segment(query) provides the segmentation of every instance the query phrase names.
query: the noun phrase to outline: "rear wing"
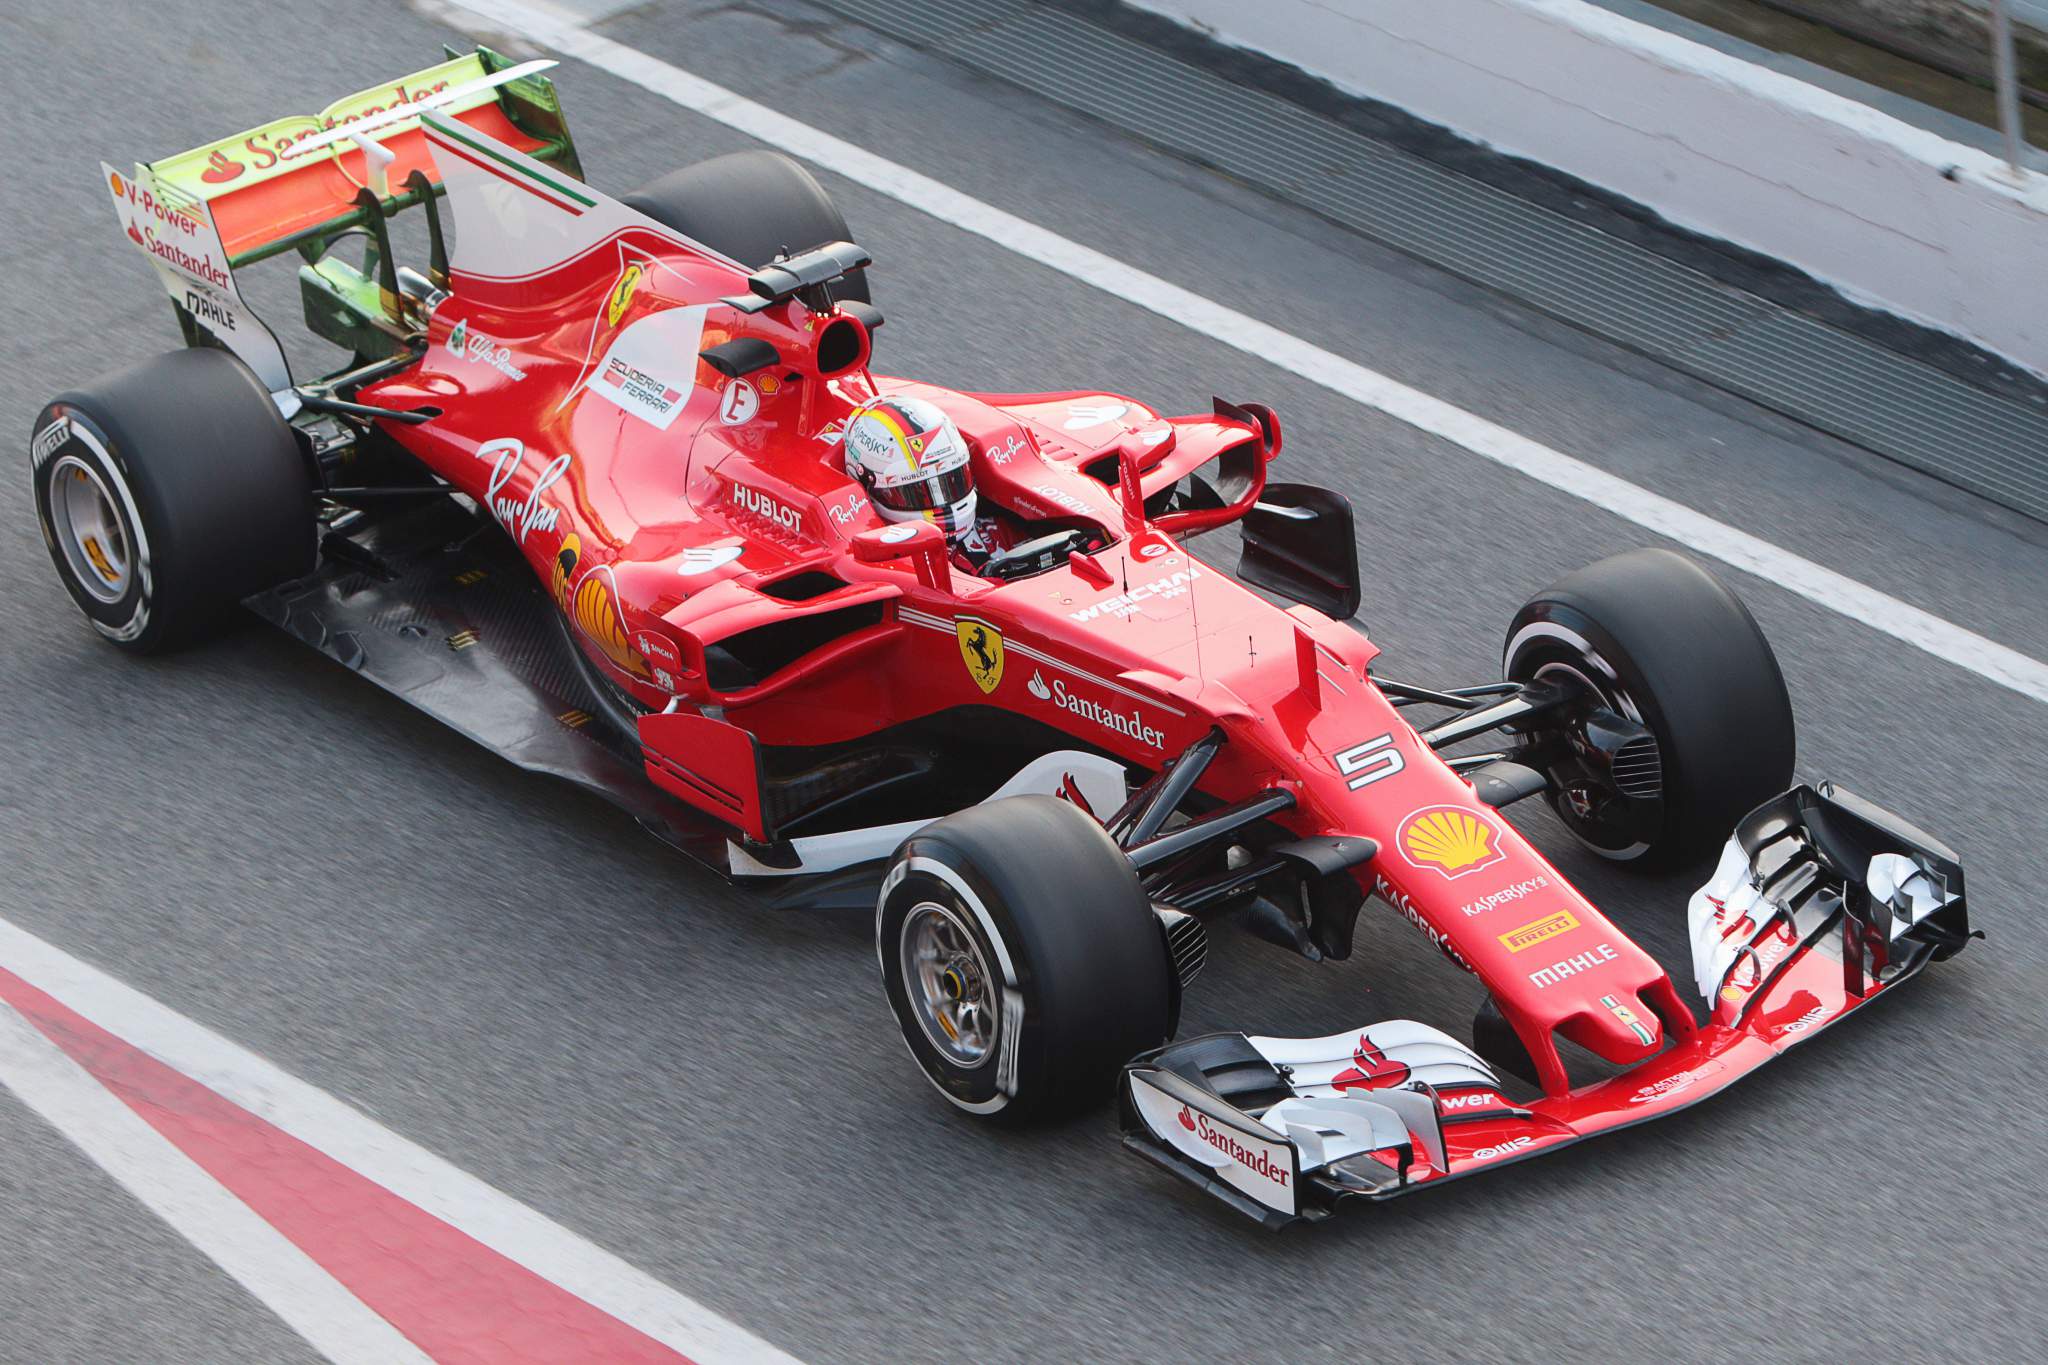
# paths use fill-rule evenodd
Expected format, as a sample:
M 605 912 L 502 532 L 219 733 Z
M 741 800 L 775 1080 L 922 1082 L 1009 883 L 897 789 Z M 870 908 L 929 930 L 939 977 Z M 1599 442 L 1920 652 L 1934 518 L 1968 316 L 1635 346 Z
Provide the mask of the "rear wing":
M 408 330 L 384 219 L 425 201 L 437 264 L 445 254 L 433 200 L 445 191 L 420 122 L 424 115 L 435 114 L 581 180 L 581 167 L 551 82 L 542 74 L 553 61 L 513 62 L 482 47 L 334 102 L 317 114 L 290 116 L 124 172 L 102 163 L 102 175 L 127 236 L 147 255 L 173 302 L 188 345 L 217 345 L 243 358 L 288 414 L 299 406 L 284 351 L 271 329 L 250 311 L 235 282 L 235 269 L 295 249 L 305 261 L 299 276 L 313 331 L 355 353 L 359 362 L 395 355 L 405 348 Z M 327 255 L 339 233 L 365 228 L 371 241 L 361 272 Z
M 541 73 L 556 64 L 550 60 L 515 64 L 488 49 L 480 49 L 335 101 L 317 114 L 289 116 L 147 165 L 158 185 L 184 200 L 206 202 L 233 267 L 239 267 L 305 244 L 323 243 L 335 233 L 367 222 L 369 213 L 355 202 L 362 189 L 377 185 L 385 216 L 416 203 L 421 195 L 401 188 L 416 170 L 437 186 L 440 179 L 420 128 L 419 114 L 431 110 L 464 123 L 538 160 L 554 162 L 580 180 L 581 169 L 552 85 Z M 390 156 L 379 177 L 358 137 L 378 143 Z

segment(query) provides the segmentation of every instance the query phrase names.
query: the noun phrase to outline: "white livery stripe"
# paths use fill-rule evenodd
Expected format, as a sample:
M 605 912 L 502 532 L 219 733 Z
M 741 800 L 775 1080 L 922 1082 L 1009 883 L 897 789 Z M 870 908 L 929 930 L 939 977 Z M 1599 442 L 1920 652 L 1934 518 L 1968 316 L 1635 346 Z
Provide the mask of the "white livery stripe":
M 2048 702 L 2048 664 L 1775 545 L 1246 315 L 1076 242 L 642 52 L 576 27 L 553 13 L 519 0 L 468 0 L 462 8 L 616 76 L 687 109 L 844 176 L 864 187 L 1344 396 L 1784 589 L 2033 700 Z
M 1176 716 L 1184 716 L 1185 712 L 1148 694 L 1137 691 L 1117 681 L 1103 677 L 1030 646 L 1019 643 L 1006 637 L 1003 644 L 1007 651 L 1057 669 L 1069 675 Z M 898 618 L 906 623 L 937 631 L 951 636 L 956 634 L 955 621 L 908 608 L 898 608 Z
M 1087 671 L 1027 645 L 1011 644 L 1007 648 L 1021 656 L 1060 670 L 1082 680 L 1168 713 L 1177 717 L 1185 715 L 1184 711 L 1145 693 L 1137 691 L 1121 683 Z

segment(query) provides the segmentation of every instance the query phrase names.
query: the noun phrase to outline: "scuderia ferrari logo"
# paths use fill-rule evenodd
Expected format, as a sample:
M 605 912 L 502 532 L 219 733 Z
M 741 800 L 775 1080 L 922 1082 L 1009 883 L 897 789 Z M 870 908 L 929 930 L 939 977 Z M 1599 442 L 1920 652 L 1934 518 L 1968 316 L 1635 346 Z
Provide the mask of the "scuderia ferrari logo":
M 1003 637 L 1000 632 L 985 622 L 972 618 L 961 618 L 956 621 L 956 631 L 963 660 L 970 675 L 984 694 L 991 694 L 999 685 L 1004 674 L 1005 656 Z

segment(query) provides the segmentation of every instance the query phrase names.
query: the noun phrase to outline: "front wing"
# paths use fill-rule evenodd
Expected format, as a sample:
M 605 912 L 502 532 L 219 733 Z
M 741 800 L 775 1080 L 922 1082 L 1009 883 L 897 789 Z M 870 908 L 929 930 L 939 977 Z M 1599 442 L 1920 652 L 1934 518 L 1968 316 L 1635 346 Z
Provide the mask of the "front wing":
M 1951 850 L 1854 794 L 1826 785 L 1796 788 L 1744 817 L 1712 878 L 1689 902 L 1696 982 L 1708 1005 L 1709 1021 L 1697 1033 L 1636 1067 L 1566 1093 L 1525 1099 L 1475 1050 L 1433 1027 L 1407 1020 L 1386 1021 L 1316 1039 L 1286 1039 L 1223 1033 L 1185 1040 L 1137 1057 L 1125 1069 L 1119 1094 L 1125 1146 L 1271 1227 L 1323 1218 L 1345 1199 L 1390 1199 L 1685 1109 L 1802 1043 L 1933 962 L 1958 952 L 1969 940 L 1961 868 Z

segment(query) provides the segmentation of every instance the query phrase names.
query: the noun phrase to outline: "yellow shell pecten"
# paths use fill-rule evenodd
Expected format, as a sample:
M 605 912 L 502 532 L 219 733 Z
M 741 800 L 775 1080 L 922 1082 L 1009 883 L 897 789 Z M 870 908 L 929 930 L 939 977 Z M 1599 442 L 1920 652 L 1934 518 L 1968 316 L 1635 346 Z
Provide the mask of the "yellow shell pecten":
M 1494 831 L 1482 820 L 1466 810 L 1443 809 L 1426 812 L 1412 819 L 1402 836 L 1404 850 L 1414 861 L 1434 864 L 1452 872 L 1469 867 L 1492 857 Z

